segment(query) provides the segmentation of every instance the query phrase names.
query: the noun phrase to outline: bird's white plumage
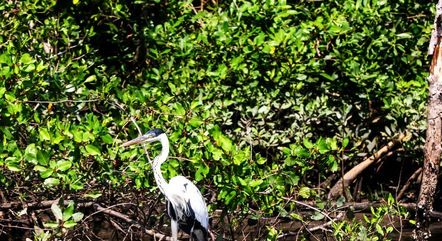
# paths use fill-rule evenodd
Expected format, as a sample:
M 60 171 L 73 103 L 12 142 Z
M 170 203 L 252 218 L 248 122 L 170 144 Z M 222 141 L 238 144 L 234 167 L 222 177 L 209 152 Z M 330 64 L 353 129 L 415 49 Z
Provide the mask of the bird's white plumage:
M 162 145 L 162 149 L 159 155 L 155 157 L 151 163 L 155 179 L 160 190 L 166 197 L 168 204 L 168 213 L 171 218 L 172 240 L 177 240 L 177 227 L 189 234 L 198 241 L 207 241 L 208 225 L 208 211 L 203 197 L 197 187 L 189 180 L 182 176 L 173 177 L 168 183 L 163 177 L 161 171 L 161 164 L 167 160 L 169 152 L 169 142 L 165 133 L 159 129 L 155 129 L 142 136 L 127 142 L 122 145 L 125 146 L 147 142 L 159 141 Z
M 208 227 L 208 213 L 207 208 L 202 195 L 196 186 L 190 181 L 186 178 L 182 176 L 176 176 L 169 180 L 168 189 L 168 201 L 171 202 L 174 207 L 181 207 L 185 215 L 190 215 L 191 210 L 188 210 L 188 203 L 191 209 L 195 216 L 195 218 L 201 225 L 203 227 L 207 229 Z M 177 216 L 180 217 L 179 211 L 177 210 Z

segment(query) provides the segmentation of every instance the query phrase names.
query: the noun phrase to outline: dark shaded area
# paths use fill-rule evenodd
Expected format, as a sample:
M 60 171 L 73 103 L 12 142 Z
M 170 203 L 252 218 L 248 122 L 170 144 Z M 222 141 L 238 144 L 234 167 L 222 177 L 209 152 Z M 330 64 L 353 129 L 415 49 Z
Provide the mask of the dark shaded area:
M 72 16 L 81 28 L 90 29 L 92 28 L 95 33 L 91 38 L 85 39 L 102 59 L 102 63 L 106 65 L 112 72 L 118 76 L 124 77 L 130 82 L 134 80 L 136 75 L 141 74 L 145 69 L 156 65 L 152 61 L 148 60 L 148 51 L 150 45 L 155 44 L 155 39 L 150 38 L 149 34 L 155 26 L 163 23 L 171 17 L 169 14 L 174 7 L 168 5 L 168 1 L 150 1 L 141 3 L 136 1 L 117 1 L 113 3 L 121 7 L 120 12 L 115 12 L 115 6 L 110 6 L 110 2 L 95 0 L 91 1 L 82 1 L 77 5 L 72 5 L 71 1 L 57 1 L 55 12 L 63 12 L 64 17 Z M 126 78 L 128 73 L 131 78 Z

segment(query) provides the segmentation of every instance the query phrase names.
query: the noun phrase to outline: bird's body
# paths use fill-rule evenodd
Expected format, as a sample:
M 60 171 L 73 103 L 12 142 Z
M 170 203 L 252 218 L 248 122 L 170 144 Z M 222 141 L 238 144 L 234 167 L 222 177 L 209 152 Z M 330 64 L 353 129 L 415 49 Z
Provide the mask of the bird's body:
M 208 220 L 207 209 L 203 199 L 193 197 L 202 197 L 202 195 L 194 184 L 183 176 L 176 176 L 170 180 L 169 184 L 171 187 L 172 192 L 168 193 L 168 197 L 167 210 L 169 215 L 173 221 L 177 222 L 179 228 L 185 232 L 192 235 L 195 240 L 207 240 L 207 234 Z
M 156 182 L 160 190 L 165 196 L 167 200 L 167 212 L 171 219 L 172 239 L 177 241 L 177 234 L 178 228 L 189 234 L 194 239 L 198 241 L 208 241 L 208 216 L 207 207 L 201 194 L 197 187 L 189 180 L 182 176 L 175 176 L 167 183 L 161 172 L 161 164 L 167 159 L 169 151 L 169 142 L 165 133 L 159 129 L 155 129 L 148 132 L 144 135 L 133 140 L 127 142 L 122 145 L 125 146 L 146 142 L 160 141 L 162 145 L 162 149 L 161 152 L 151 163 Z

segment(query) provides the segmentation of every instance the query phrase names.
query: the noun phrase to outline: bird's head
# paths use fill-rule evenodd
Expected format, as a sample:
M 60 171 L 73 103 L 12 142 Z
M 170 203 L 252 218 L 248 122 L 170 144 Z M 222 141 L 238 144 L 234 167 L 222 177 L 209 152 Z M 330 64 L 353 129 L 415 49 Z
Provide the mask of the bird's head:
M 154 129 L 149 131 L 145 134 L 141 136 L 126 142 L 122 144 L 122 147 L 125 147 L 137 144 L 141 144 L 147 142 L 151 142 L 158 141 L 161 135 L 164 134 L 164 131 L 160 129 L 156 128 Z

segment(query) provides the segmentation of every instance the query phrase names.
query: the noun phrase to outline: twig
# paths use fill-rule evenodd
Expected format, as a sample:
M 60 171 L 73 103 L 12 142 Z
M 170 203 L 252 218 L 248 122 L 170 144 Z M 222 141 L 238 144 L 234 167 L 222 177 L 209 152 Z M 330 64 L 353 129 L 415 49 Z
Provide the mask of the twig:
M 96 208 L 98 212 L 99 211 L 109 215 L 115 217 L 119 218 L 125 221 L 125 222 L 133 224 L 135 227 L 139 228 L 149 235 L 153 237 L 163 239 L 169 241 L 173 240 L 172 239 L 172 238 L 162 234 L 158 233 L 153 230 L 144 228 L 136 221 L 130 218 L 126 215 L 119 212 L 102 207 L 98 204 L 94 204 L 94 208 Z
M 307 230 L 310 232 L 314 232 L 318 230 L 323 230 L 327 232 L 331 232 L 325 228 L 327 227 L 333 224 L 333 223 L 342 219 L 345 217 L 344 212 L 340 212 L 335 218 L 327 222 L 320 225 L 319 225 L 309 228 L 310 227 L 306 227 L 306 231 Z M 295 236 L 299 233 L 291 232 L 289 232 L 287 233 L 282 234 L 278 236 L 277 235 L 277 239 L 281 239 L 290 236 Z
M 175 156 L 169 156 L 169 159 L 175 159 L 180 161 L 184 161 L 193 162 L 192 160 L 187 158 Z
M 320 213 L 325 216 L 328 220 L 333 221 L 333 219 L 327 214 L 321 210 L 310 205 L 306 203 L 295 200 L 291 200 L 290 198 L 284 198 L 282 199 L 293 201 L 291 202 L 295 202 L 295 203 L 306 207 Z
M 100 206 L 99 205 L 95 203 L 94 203 L 90 206 L 94 206 L 94 207 L 97 211 L 89 215 L 84 218 L 83 218 L 82 222 L 86 222 L 84 221 L 95 215 L 101 212 L 103 212 L 103 210 L 102 209 L 98 209 L 95 205 L 96 205 Z M 127 205 L 131 205 L 136 206 L 135 204 L 129 203 L 118 203 L 120 204 L 116 204 L 108 207 L 105 209 L 112 211 L 112 210 L 109 209 L 112 208 L 119 206 Z
M 134 118 L 132 117 L 130 118 L 133 123 L 136 127 L 138 131 L 140 136 L 143 135 L 141 130 L 137 124 Z M 145 144 L 142 145 L 146 156 L 149 162 L 149 163 L 153 163 L 152 162 L 149 155 Z
M 121 226 L 119 224 L 112 220 L 110 220 L 110 222 L 112 225 L 113 226 L 118 230 L 123 233 L 127 235 L 127 232 L 123 230 Z
M 136 127 L 139 133 L 139 135 L 142 135 L 142 132 L 140 128 L 137 124 L 135 119 L 132 115 L 130 118 L 130 119 L 132 122 Z
M 0 227 L 2 227 L 2 229 L 7 228 L 13 228 L 27 230 L 34 230 L 37 228 L 31 227 L 18 226 L 12 225 L 7 225 L 7 226 L 3 224 L 0 223 Z M 42 230 L 43 230 L 47 231 L 52 229 L 43 229 L 39 228 Z
M 400 191 L 397 196 L 396 199 L 399 200 L 402 198 L 405 192 L 409 187 L 412 183 L 413 181 L 419 178 L 422 172 L 422 167 L 421 167 L 417 169 L 409 178 Z

